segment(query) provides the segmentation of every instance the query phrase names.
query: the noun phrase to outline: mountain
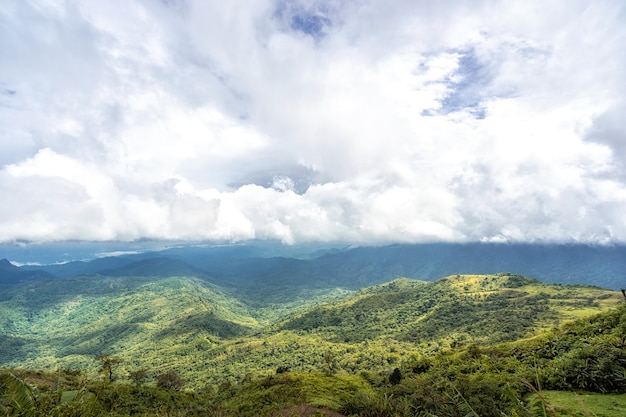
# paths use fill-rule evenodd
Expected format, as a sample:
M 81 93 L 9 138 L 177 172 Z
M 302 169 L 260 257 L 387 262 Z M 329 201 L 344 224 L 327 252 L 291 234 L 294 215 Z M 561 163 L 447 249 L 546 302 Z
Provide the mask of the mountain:
M 149 352 L 164 352 L 170 346 L 193 344 L 211 345 L 215 341 L 245 334 L 261 327 L 245 305 L 209 283 L 194 278 L 126 277 L 79 277 L 60 280 L 34 281 L 5 287 L 0 295 L 0 367 L 8 362 L 48 364 L 49 358 L 64 358 L 71 363 L 84 363 L 100 353 L 119 352 L 138 358 Z
M 448 340 L 492 343 L 522 338 L 541 329 L 575 317 L 572 313 L 581 314 L 617 304 L 623 300 L 618 293 L 594 287 L 548 285 L 535 280 L 512 274 L 491 275 L 457 275 L 430 282 L 399 279 L 380 285 L 367 288 L 343 300 L 316 307 L 287 319 L 278 329 L 312 332 L 334 342 L 361 342 L 382 337 L 415 343 Z M 505 312 L 507 319 L 503 323 L 502 316 Z
M 623 273 L 626 268 L 626 246 L 498 244 L 471 243 L 467 244 L 426 244 L 352 248 L 333 253 L 326 252 L 320 257 L 309 259 L 297 259 L 281 257 L 265 258 L 218 258 L 208 257 L 189 260 L 192 264 L 205 271 L 218 282 L 249 286 L 264 286 L 281 288 L 286 285 L 305 288 L 325 286 L 340 287 L 352 290 L 402 277 L 431 281 L 443 276 L 459 274 L 493 274 L 503 272 L 513 272 L 551 283 L 595 285 L 616 290 L 626 285 Z
M 134 262 L 126 263 L 119 267 L 111 269 L 105 269 L 98 271 L 98 274 L 105 276 L 131 276 L 154 277 L 169 277 L 182 276 L 202 278 L 207 278 L 207 273 L 200 269 L 180 260 L 161 257 L 156 258 L 150 258 Z
M 73 416 L 82 415 L 117 416 L 148 416 L 159 415 L 245 417 L 265 415 L 288 416 L 362 416 L 399 417 L 423 415 L 500 417 L 506 415 L 533 417 L 553 415 L 622 417 L 626 408 L 626 355 L 624 351 L 624 329 L 626 325 L 626 304 L 622 303 L 607 311 L 570 321 L 530 337 L 509 342 L 485 345 L 468 342 L 449 347 L 401 343 L 387 336 L 358 343 L 329 342 L 299 330 L 265 334 L 262 338 L 244 337 L 221 344 L 193 343 L 142 352 L 139 358 L 105 355 L 95 361 L 106 370 L 99 375 L 93 367 L 64 368 L 56 362 L 51 371 L 28 369 L 0 369 L 0 407 L 6 416 Z M 442 285 L 470 292 L 499 290 L 503 284 L 511 289 L 530 289 L 537 283 L 511 274 L 492 277 L 456 276 L 442 280 Z M 363 295 L 401 292 L 427 284 L 400 280 L 365 290 Z M 155 353 L 169 357 L 171 362 L 156 367 L 149 360 Z M 585 288 L 568 288 L 576 292 Z
M 97 259 L 90 262 L 80 262 L 36 267 L 58 277 L 69 277 L 81 275 L 103 275 L 112 274 L 116 276 L 141 274 L 211 277 L 212 281 L 225 286 L 237 286 L 259 298 L 272 294 L 273 290 L 337 287 L 353 290 L 401 277 L 432 281 L 440 277 L 457 274 L 492 274 L 502 272 L 513 272 L 551 283 L 596 285 L 617 290 L 626 285 L 623 273 L 626 269 L 626 246 L 553 245 L 468 243 L 464 244 L 442 244 L 397 245 L 332 249 L 311 247 L 307 256 L 304 248 L 287 250 L 270 245 L 241 245 L 177 247 L 161 251 Z M 35 267 L 21 267 L 25 270 L 31 270 Z M 281 252 L 284 256 L 270 256 Z M 179 263 L 166 262 L 165 258 Z
M 626 268 L 626 246 L 551 245 L 467 243 L 469 244 L 442 244 L 394 245 L 379 247 L 360 247 L 336 254 L 327 254 L 311 262 L 316 275 L 332 276 L 334 280 L 342 280 L 350 276 L 350 283 L 366 285 L 382 282 L 398 277 L 406 277 L 430 281 L 443 276 L 458 274 L 492 274 L 502 272 L 513 272 L 552 283 L 596 285 L 617 290 L 625 285 L 623 272 Z
M 260 415 L 395 416 L 424 415 L 539 416 L 554 409 L 545 398 L 563 398 L 565 390 L 626 393 L 626 355 L 625 350 L 626 306 L 620 293 L 592 286 L 548 284 L 513 273 L 454 275 L 429 282 L 402 278 L 352 291 L 338 292 L 334 299 L 312 285 L 298 279 L 292 288 L 308 305 L 270 299 L 261 306 L 249 304 L 250 294 L 240 294 L 235 281 L 229 290 L 194 276 L 158 276 L 180 271 L 203 273 L 182 260 L 163 257 L 138 260 L 120 268 L 121 277 L 97 275 L 21 282 L 0 287 L 0 406 L 6 415 L 189 415 L 256 416 Z M 311 265 L 303 259 L 265 258 L 266 275 L 274 286 L 286 276 L 278 266 L 290 271 Z M 604 414 L 605 407 L 579 406 L 589 415 L 623 416 L 619 396 L 594 396 L 600 404 L 610 404 L 615 413 Z M 255 259 L 240 259 L 253 274 Z M 260 279 L 252 275 L 241 278 L 244 284 Z M 331 285 L 333 276 L 327 276 L 323 285 Z
M 33 266 L 27 265 L 20 267 L 25 270 L 32 270 L 38 268 L 43 269 L 50 274 L 56 277 L 73 277 L 83 275 L 94 275 L 101 274 L 102 271 L 117 269 L 134 262 L 133 258 L 123 257 L 125 256 L 113 257 L 109 256 L 109 257 L 98 258 L 90 261 L 76 261 L 60 264 L 56 264 L 41 266 Z
M 357 293 L 300 289 L 300 301 L 269 299 L 265 305 L 252 305 L 233 291 L 194 277 L 159 277 L 152 276 L 85 276 L 62 279 L 32 281 L 3 287 L 0 298 L 0 367 L 93 367 L 93 357 L 103 353 L 119 355 L 127 362 L 127 370 L 139 366 L 157 369 L 174 366 L 185 371 L 185 377 L 194 381 L 236 378 L 244 374 L 285 366 L 302 371 L 321 369 L 325 366 L 320 353 L 337 346 L 349 353 L 345 367 L 359 354 L 373 368 L 380 367 L 380 354 L 405 361 L 416 349 L 426 351 L 456 343 L 484 343 L 516 339 L 575 317 L 604 310 L 620 301 L 621 294 L 593 287 L 550 285 L 512 274 L 454 276 L 430 282 L 401 279 L 362 289 Z M 130 270 L 149 271 L 161 263 L 139 262 Z
M 31 280 L 46 278 L 51 278 L 54 276 L 46 271 L 39 269 L 27 270 L 16 266 L 6 259 L 0 259 L 0 284 L 15 284 Z

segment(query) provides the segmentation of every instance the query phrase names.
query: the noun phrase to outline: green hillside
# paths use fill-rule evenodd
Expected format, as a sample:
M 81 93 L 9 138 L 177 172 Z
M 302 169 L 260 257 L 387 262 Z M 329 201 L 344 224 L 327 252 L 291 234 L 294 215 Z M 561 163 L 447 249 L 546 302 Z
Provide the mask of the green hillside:
M 194 386 L 226 380 L 238 381 L 247 374 L 271 371 L 281 366 L 304 372 L 324 370 L 329 366 L 320 352 L 333 354 L 333 370 L 351 372 L 365 365 L 372 370 L 383 372 L 422 353 L 467 343 L 485 344 L 522 338 L 576 317 L 604 310 L 618 302 L 621 296 L 614 292 L 592 287 L 548 285 L 515 274 L 452 276 L 433 283 L 404 279 L 366 288 L 353 295 L 349 292 L 311 291 L 308 297 L 300 291 L 293 297 L 308 300 L 287 304 L 268 299 L 265 305 L 252 307 L 234 297 L 235 291 L 227 292 L 205 281 L 183 277 L 80 277 L 71 279 L 33 282 L 5 288 L 0 297 L 0 345 L 3 349 L 1 365 L 39 369 L 82 368 L 95 372 L 94 357 L 101 354 L 117 355 L 125 361 L 119 368 L 122 373 L 140 368 L 159 370 L 176 369 Z M 343 300 L 302 309 L 309 305 L 344 294 Z M 280 321 L 290 311 L 292 316 Z M 268 322 L 270 316 L 279 321 Z
M 455 275 L 432 282 L 399 279 L 353 292 L 324 289 L 306 294 L 299 289 L 293 304 L 268 299 L 265 304 L 252 306 L 237 298 L 234 289 L 225 290 L 200 279 L 183 277 L 90 277 L 32 282 L 4 287 L 0 291 L 0 367 L 13 369 L 0 378 L 0 404 L 4 404 L 22 389 L 30 390 L 21 399 L 36 407 L 81 408 L 81 415 L 127 415 L 226 416 L 289 415 L 401 416 L 434 414 L 438 416 L 501 415 L 536 416 L 548 402 L 540 396 L 543 389 L 557 392 L 549 398 L 566 401 L 562 391 L 626 392 L 626 344 L 624 340 L 626 317 L 622 294 L 595 287 L 548 285 L 515 274 Z
M 161 355 L 165 346 L 170 348 L 179 344 L 198 343 L 211 345 L 222 338 L 232 338 L 259 328 L 259 323 L 249 312 L 246 306 L 217 288 L 197 279 L 180 277 L 164 278 L 122 277 L 117 278 L 97 277 L 81 277 L 63 280 L 31 282 L 20 286 L 5 287 L 0 294 L 0 330 L 4 356 L 2 361 L 4 365 L 36 367 L 91 365 L 94 356 L 103 353 L 121 353 L 130 358 Z
M 358 342 L 384 337 L 417 343 L 438 341 L 446 344 L 463 342 L 490 343 L 522 338 L 539 330 L 582 315 L 598 312 L 621 301 L 617 293 L 594 287 L 549 285 L 517 275 L 500 274 L 496 275 L 458 275 L 445 278 L 433 283 L 402 279 L 364 289 L 357 295 L 346 300 L 318 307 L 293 317 L 281 324 L 282 329 L 308 331 L 331 341 Z
M 331 368 L 332 360 L 324 361 L 328 368 L 313 372 L 296 372 L 285 369 L 246 375 L 238 381 L 226 380 L 191 391 L 183 389 L 181 384 L 163 384 L 163 373 L 157 379 L 157 384 L 121 381 L 114 383 L 84 377 L 81 372 L 64 371 L 57 373 L 8 370 L 0 371 L 0 409 L 8 416 L 215 416 L 324 416 L 399 417 L 420 416 L 487 417 L 594 416 L 619 417 L 626 408 L 626 353 L 624 339 L 626 324 L 626 304 L 622 303 L 607 312 L 575 320 L 528 339 L 480 346 L 474 344 L 443 349 L 435 353 L 414 356 L 410 362 L 396 363 L 391 371 L 377 372 L 364 363 L 351 373 Z M 335 345 L 335 354 L 344 348 Z

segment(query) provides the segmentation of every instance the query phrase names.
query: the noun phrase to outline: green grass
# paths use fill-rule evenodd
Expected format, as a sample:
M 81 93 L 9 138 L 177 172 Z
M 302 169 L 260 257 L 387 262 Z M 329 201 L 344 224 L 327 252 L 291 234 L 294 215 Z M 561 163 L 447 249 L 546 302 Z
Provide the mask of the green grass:
M 86 392 L 79 390 L 69 390 L 67 391 L 63 391 L 61 395 L 61 402 L 66 403 L 78 400 L 81 396 L 87 400 L 95 398 L 95 394 L 91 392 Z
M 537 417 L 550 416 L 594 417 L 621 417 L 626 416 L 626 394 L 605 394 L 582 392 L 578 393 L 561 391 L 542 391 L 540 394 L 544 401 L 541 401 L 536 394 L 532 394 L 532 400 L 535 404 L 535 412 Z

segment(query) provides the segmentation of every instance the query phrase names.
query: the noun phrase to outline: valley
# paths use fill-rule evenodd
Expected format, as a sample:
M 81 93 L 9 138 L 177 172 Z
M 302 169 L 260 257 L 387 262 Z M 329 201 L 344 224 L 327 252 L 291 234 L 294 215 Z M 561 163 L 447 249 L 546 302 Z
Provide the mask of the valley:
M 0 290 L 0 369 L 0 374 L 17 377 L 0 383 L 0 388 L 19 390 L 19 380 L 36 387 L 29 400 L 33 405 L 47 397 L 49 410 L 94 408 L 102 416 L 115 415 L 295 415 L 299 412 L 362 416 L 423 415 L 540 415 L 542 389 L 557 393 L 578 390 L 605 393 L 626 393 L 625 299 L 620 292 L 593 285 L 548 283 L 511 272 L 454 274 L 432 279 L 378 276 L 387 264 L 391 271 L 438 269 L 408 256 L 391 257 L 385 248 L 378 256 L 353 250 L 325 252 L 311 258 L 253 257 L 237 248 L 219 248 L 216 253 L 198 251 L 182 255 L 176 251 L 99 259 L 89 262 L 31 267 L 7 266 Z M 60 389 L 67 401 L 49 400 Z M 619 266 L 604 264 L 605 272 Z M 0 400 L 10 394 L 11 390 L 0 393 Z M 401 249 L 415 255 L 417 248 Z M 68 392 L 84 393 L 74 399 Z M 106 373 L 106 358 L 113 358 Z

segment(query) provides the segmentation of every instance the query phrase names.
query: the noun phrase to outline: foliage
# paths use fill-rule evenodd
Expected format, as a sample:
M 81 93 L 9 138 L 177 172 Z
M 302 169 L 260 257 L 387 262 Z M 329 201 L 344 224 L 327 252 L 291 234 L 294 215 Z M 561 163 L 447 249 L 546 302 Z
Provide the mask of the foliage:
M 11 293 L 2 306 L 13 305 L 11 329 L 29 329 L 20 319 L 30 320 L 18 309 L 28 305 L 31 325 L 26 343 L 29 368 L 43 364 L 55 372 L 7 370 L 0 375 L 0 415 L 103 416 L 247 416 L 284 415 L 300 408 L 359 416 L 534 416 L 540 411 L 534 396 L 546 390 L 581 390 L 608 393 L 626 393 L 626 304 L 619 304 L 616 293 L 589 287 L 549 286 L 511 273 L 488 276 L 453 276 L 431 283 L 402 279 L 365 289 L 345 299 L 298 312 L 264 328 L 249 309 L 191 279 L 161 279 L 134 283 L 122 278 L 107 281 L 124 289 L 119 292 L 105 290 L 76 298 L 76 293 L 59 304 L 50 303 L 41 309 Z M 49 329 L 50 345 L 43 344 L 43 323 L 62 325 L 59 314 L 69 322 L 63 327 Z M 100 346 L 111 348 L 106 355 L 91 351 Z M 80 319 L 86 331 L 70 330 L 70 325 L 80 326 Z M 100 308 L 98 317 L 86 307 Z M 104 381 L 97 377 L 97 370 L 105 373 Z M 77 346 L 63 345 L 72 341 L 81 341 Z
M 163 389 L 174 390 L 180 390 L 185 384 L 185 380 L 178 375 L 175 371 L 168 371 L 167 373 L 161 374 L 156 377 L 156 386 Z
M 0 410 L 3 416 L 38 417 L 60 416 L 65 417 L 78 417 L 92 415 L 99 415 L 100 407 L 94 395 L 83 388 L 72 391 L 71 396 L 64 396 L 62 391 L 47 391 L 37 389 L 12 373 L 0 373 Z
M 518 275 L 502 274 L 487 276 L 479 275 L 453 276 L 431 283 L 402 279 L 363 290 L 357 296 L 327 305 L 323 305 L 292 317 L 281 324 L 281 328 L 287 330 L 299 330 L 319 334 L 326 339 L 336 342 L 360 342 L 384 336 L 403 341 L 448 343 L 470 341 L 488 343 L 518 339 L 545 327 L 573 317 L 572 310 L 595 308 L 596 312 L 600 310 L 600 303 L 605 306 L 615 305 L 619 298 L 616 293 L 594 288 L 551 286 Z M 507 321 L 502 321 L 502 311 L 507 311 Z M 601 298 L 610 293 L 608 298 Z
M 541 370 L 539 376 L 545 389 L 580 389 L 588 391 L 622 393 L 626 391 L 626 303 L 608 312 L 568 323 L 561 327 L 538 337 L 526 343 L 517 343 L 512 349 L 512 354 L 526 364 L 535 364 Z
M 389 376 L 389 381 L 392 385 L 396 385 L 400 383 L 402 379 L 402 374 L 399 368 L 395 368 Z
M 100 355 L 96 356 L 95 360 L 100 363 L 100 367 L 99 371 L 104 374 L 108 381 L 109 382 L 113 382 L 115 378 L 114 374 L 114 370 L 116 366 L 123 362 L 121 358 L 105 354 Z
M 148 374 L 148 370 L 144 368 L 142 368 L 129 372 L 129 377 L 133 383 L 137 385 L 142 385 L 140 384 L 144 383 L 147 378 Z

